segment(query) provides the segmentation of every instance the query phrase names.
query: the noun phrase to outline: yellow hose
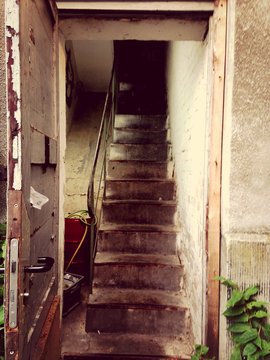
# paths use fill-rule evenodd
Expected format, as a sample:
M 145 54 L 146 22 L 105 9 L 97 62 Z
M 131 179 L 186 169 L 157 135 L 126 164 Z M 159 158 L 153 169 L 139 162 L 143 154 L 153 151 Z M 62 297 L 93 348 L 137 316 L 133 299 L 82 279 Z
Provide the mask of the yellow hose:
M 68 215 L 67 218 L 73 218 L 80 219 L 80 221 L 86 225 L 84 233 L 82 238 L 76 250 L 72 256 L 65 270 L 66 273 L 73 261 L 81 247 L 86 237 L 88 231 L 88 227 L 92 225 L 88 223 L 86 219 L 86 215 L 88 215 L 88 214 L 87 210 L 81 210 Z M 95 222 L 96 224 L 96 220 L 95 218 Z

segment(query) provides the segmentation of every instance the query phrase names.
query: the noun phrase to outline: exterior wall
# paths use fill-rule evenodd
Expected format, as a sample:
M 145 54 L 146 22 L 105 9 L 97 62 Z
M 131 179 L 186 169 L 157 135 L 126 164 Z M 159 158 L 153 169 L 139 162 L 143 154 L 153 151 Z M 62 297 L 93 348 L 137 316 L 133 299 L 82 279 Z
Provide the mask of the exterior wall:
M 201 342 L 203 335 L 203 321 L 205 265 L 205 258 L 204 254 L 205 244 L 206 195 L 207 183 L 208 143 L 209 134 L 207 116 L 207 92 L 206 88 L 207 70 L 207 56 L 208 52 L 207 41 L 203 42 L 174 42 L 170 43 L 168 55 L 168 110 L 171 129 L 171 138 L 175 163 L 175 169 L 178 192 L 178 203 L 180 227 L 179 242 L 180 257 L 185 266 L 186 274 L 186 289 L 191 312 L 191 317 L 195 342 Z
M 7 136 L 6 131 L 7 127 L 6 122 L 6 85 L 5 62 L 5 23 L 4 16 L 5 18 L 4 10 L 4 6 L 5 2 L 1 0 L 0 5 L 0 223 L 4 222 L 6 219 L 6 173 L 7 151 Z
M 244 286 L 256 283 L 261 284 L 261 297 L 269 301 L 270 297 L 269 284 L 270 262 L 270 223 L 269 219 L 270 203 L 270 164 L 269 160 L 270 138 L 270 124 L 269 105 L 270 93 L 269 80 L 270 70 L 269 35 L 270 21 L 268 0 L 238 0 L 229 4 L 228 44 L 227 57 L 223 153 L 222 188 L 222 275 L 229 277 Z M 226 329 L 226 322 L 221 315 L 220 360 L 225 360 L 229 358 L 229 339 L 225 337 Z M 226 301 L 226 292 L 223 287 L 221 295 L 221 313 Z

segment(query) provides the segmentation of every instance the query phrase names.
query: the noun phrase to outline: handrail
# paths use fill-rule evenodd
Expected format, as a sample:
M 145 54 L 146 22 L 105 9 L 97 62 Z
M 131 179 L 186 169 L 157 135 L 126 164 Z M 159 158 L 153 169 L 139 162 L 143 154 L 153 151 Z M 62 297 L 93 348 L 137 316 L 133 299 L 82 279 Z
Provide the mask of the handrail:
M 95 151 L 88 189 L 87 200 L 88 210 L 90 218 L 92 219 L 91 224 L 90 249 L 90 291 L 92 290 L 93 270 L 93 266 L 97 245 L 97 236 L 100 219 L 100 213 L 98 213 L 98 209 L 99 201 L 103 199 L 105 188 L 106 164 L 108 141 L 113 124 L 115 113 L 115 95 L 116 91 L 115 68 L 113 64 L 110 81 L 106 95 L 102 115 L 98 136 Z M 97 185 L 97 191 L 95 191 L 97 166 L 99 164 L 103 164 L 100 168 L 100 172 Z M 100 205 L 100 212 L 101 210 L 101 203 Z M 101 192 L 103 188 L 103 194 Z

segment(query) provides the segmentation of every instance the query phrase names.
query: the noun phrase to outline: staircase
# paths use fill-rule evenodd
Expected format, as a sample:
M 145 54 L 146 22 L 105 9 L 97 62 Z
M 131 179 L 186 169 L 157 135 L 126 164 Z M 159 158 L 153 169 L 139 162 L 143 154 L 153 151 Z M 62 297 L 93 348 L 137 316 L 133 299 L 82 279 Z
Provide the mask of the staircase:
M 107 169 L 105 192 L 102 208 L 102 217 L 99 232 L 92 293 L 87 306 L 86 328 L 90 341 L 88 354 L 84 354 L 84 358 L 107 359 L 190 359 L 189 334 L 189 314 L 183 290 L 183 268 L 177 255 L 177 233 L 175 183 L 172 176 L 171 146 L 168 140 L 166 117 L 158 115 L 116 115 L 113 137 Z

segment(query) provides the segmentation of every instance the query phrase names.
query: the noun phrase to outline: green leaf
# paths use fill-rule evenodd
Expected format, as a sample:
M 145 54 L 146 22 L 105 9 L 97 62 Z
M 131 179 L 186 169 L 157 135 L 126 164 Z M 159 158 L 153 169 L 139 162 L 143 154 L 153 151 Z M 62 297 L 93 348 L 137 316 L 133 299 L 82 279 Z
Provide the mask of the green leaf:
M 223 315 L 227 317 L 232 317 L 237 316 L 243 314 L 244 310 L 245 312 L 245 308 L 244 306 L 240 306 L 240 307 L 229 308 L 224 311 Z
M 240 350 L 240 346 L 236 346 L 233 350 L 233 351 L 231 355 L 230 360 L 242 360 L 241 352 Z
M 268 313 L 266 311 L 260 310 L 258 311 L 257 311 L 250 317 L 254 318 L 258 318 L 259 319 L 264 318 L 268 316 Z
M 262 350 L 262 340 L 260 336 L 259 336 L 252 342 L 261 350 Z
M 222 284 L 230 288 L 237 289 L 238 289 L 238 285 L 234 282 L 231 280 L 221 276 L 218 276 L 213 279 L 220 281 L 221 283 Z
M 249 329 L 242 334 L 236 337 L 234 337 L 235 341 L 239 344 L 243 345 L 248 343 L 257 338 L 258 334 L 257 330 L 255 329 Z
M 230 332 L 235 333 L 242 333 L 250 329 L 250 325 L 247 323 L 235 323 L 231 325 L 230 325 L 228 329 Z
M 262 349 L 265 350 L 266 350 L 270 351 L 270 342 L 266 341 L 267 340 L 262 339 Z
M 259 290 L 259 286 L 252 286 L 248 288 L 244 291 L 244 298 L 247 302 L 249 300 L 251 296 L 258 294 Z
M 263 327 L 263 331 L 264 335 L 266 338 L 266 339 L 270 341 L 270 324 L 265 324 Z
M 0 326 L 3 326 L 4 324 L 4 309 L 3 305 L 0 305 Z
M 246 304 L 247 308 L 251 310 L 251 309 L 256 308 L 261 309 L 259 308 L 264 308 L 265 310 L 265 305 L 269 304 L 268 303 L 263 301 L 252 301 Z
M 238 304 L 239 304 L 239 302 L 243 299 L 244 293 L 242 291 L 233 289 L 231 297 L 228 301 L 226 306 L 229 307 L 227 308 L 233 307 Z
M 200 360 L 199 355 L 195 355 L 197 354 L 193 355 L 192 354 L 191 360 Z
M 246 356 L 250 356 L 256 353 L 257 349 L 256 345 L 253 344 L 253 343 L 249 343 L 244 347 L 243 351 L 243 355 Z
M 234 317 L 233 321 L 235 322 L 233 323 L 247 323 L 249 321 L 249 317 L 248 314 L 244 313 L 242 315 Z

